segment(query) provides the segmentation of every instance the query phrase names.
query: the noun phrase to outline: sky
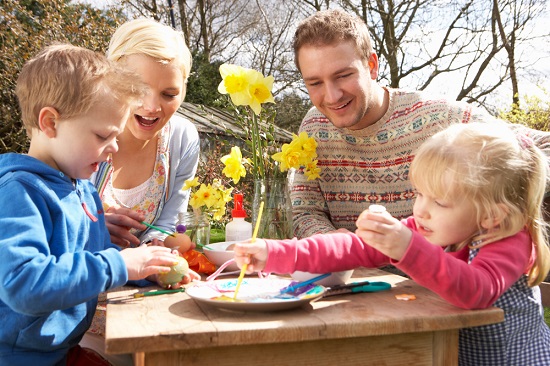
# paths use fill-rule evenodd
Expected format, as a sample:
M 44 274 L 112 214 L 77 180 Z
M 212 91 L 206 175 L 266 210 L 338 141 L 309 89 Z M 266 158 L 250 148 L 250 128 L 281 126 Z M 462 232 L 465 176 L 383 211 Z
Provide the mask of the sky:
M 550 103 L 550 48 L 547 44 L 542 47 L 533 47 L 524 51 L 530 55 L 529 61 L 534 63 L 528 71 L 521 71 L 520 78 L 520 93 L 523 95 L 536 96 Z M 428 89 L 431 92 L 454 98 L 456 95 L 462 82 L 462 78 L 458 75 L 450 75 L 443 77 L 439 77 L 437 83 L 432 83 Z M 507 106 L 511 101 L 511 86 L 509 81 L 506 85 L 501 87 L 499 91 L 493 94 L 494 102 L 491 104 Z M 548 24 L 550 24 L 550 7 L 548 4 L 546 11 L 537 21 L 534 33 L 548 33 Z M 118 4 L 120 0 L 79 0 L 99 7 Z M 525 74 L 529 72 L 537 75 L 537 77 Z M 456 85 L 456 88 L 449 88 L 449 85 Z M 548 94 L 544 92 L 544 89 L 548 90 Z

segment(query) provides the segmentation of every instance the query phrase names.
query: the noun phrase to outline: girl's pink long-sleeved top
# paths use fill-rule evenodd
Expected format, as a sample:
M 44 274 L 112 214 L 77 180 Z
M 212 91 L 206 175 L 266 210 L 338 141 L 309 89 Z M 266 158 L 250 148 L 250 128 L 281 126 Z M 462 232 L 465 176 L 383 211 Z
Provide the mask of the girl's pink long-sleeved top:
M 468 264 L 469 248 L 466 247 L 457 252 L 445 252 L 444 248 L 431 244 L 417 232 L 414 217 L 401 221 L 413 231 L 413 237 L 401 261 L 393 260 L 362 241 L 357 235 L 350 233 L 319 234 L 308 238 L 277 241 L 266 239 L 269 255 L 264 271 L 284 274 L 299 271 L 317 273 L 336 272 L 361 267 L 379 267 L 387 264 L 391 264 L 403 271 L 419 284 L 433 291 L 453 305 L 468 309 L 479 309 L 489 307 L 524 274 L 528 271 L 533 262 L 534 251 L 530 236 L 525 231 L 482 247 L 472 262 Z

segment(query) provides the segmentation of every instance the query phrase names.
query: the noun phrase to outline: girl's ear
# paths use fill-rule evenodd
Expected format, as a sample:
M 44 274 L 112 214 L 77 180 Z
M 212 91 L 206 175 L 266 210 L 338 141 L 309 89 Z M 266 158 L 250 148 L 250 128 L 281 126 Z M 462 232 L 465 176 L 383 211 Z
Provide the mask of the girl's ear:
M 52 107 L 45 107 L 40 110 L 39 115 L 38 123 L 41 131 L 49 138 L 55 138 L 57 133 L 56 128 L 59 122 L 60 116 L 56 109 Z
M 486 216 L 482 219 L 481 224 L 482 228 L 489 230 L 496 227 L 509 215 L 509 210 L 504 204 L 500 203 L 494 207 L 494 209 L 489 216 Z

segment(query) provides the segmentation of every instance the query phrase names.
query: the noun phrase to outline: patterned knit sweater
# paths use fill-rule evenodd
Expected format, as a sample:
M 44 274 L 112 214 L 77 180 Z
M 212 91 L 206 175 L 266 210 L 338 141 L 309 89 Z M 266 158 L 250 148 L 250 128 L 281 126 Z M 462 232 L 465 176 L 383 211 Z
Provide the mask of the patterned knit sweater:
M 362 130 L 351 130 L 344 128 L 337 128 L 315 108 L 311 109 L 304 118 L 299 131 L 304 131 L 317 140 L 318 165 L 321 169 L 320 178 L 308 182 L 301 171 L 296 172 L 291 191 L 295 237 L 301 238 L 342 228 L 355 231 L 355 223 L 359 214 L 371 204 L 383 204 L 393 216 L 400 219 L 411 215 L 415 194 L 408 177 L 410 164 L 418 147 L 430 136 L 454 123 L 466 123 L 476 121 L 490 121 L 501 123 L 483 111 L 463 102 L 429 98 L 427 94 L 388 88 L 390 101 L 388 110 L 382 118 L 374 124 Z M 548 133 L 543 136 L 544 146 L 548 147 Z

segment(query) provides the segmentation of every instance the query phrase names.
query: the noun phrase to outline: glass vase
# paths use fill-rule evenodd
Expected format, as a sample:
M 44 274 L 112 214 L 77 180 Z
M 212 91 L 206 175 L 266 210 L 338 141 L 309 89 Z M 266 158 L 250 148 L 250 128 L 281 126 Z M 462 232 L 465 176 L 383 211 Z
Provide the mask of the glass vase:
M 197 249 L 201 248 L 201 246 L 208 245 L 210 240 L 210 221 L 208 217 L 205 213 L 199 212 L 179 212 L 178 215 L 178 221 L 176 225 L 176 229 L 178 229 L 178 225 L 185 225 L 186 229 L 185 233 L 190 237 L 191 241 L 197 244 Z
M 264 207 L 259 228 L 257 235 L 258 238 L 279 239 L 287 239 L 293 237 L 292 209 L 288 180 L 285 176 L 281 178 L 276 178 L 256 179 L 254 182 L 254 194 L 252 206 L 252 220 L 255 227 L 259 212 L 260 204 L 263 200 Z

